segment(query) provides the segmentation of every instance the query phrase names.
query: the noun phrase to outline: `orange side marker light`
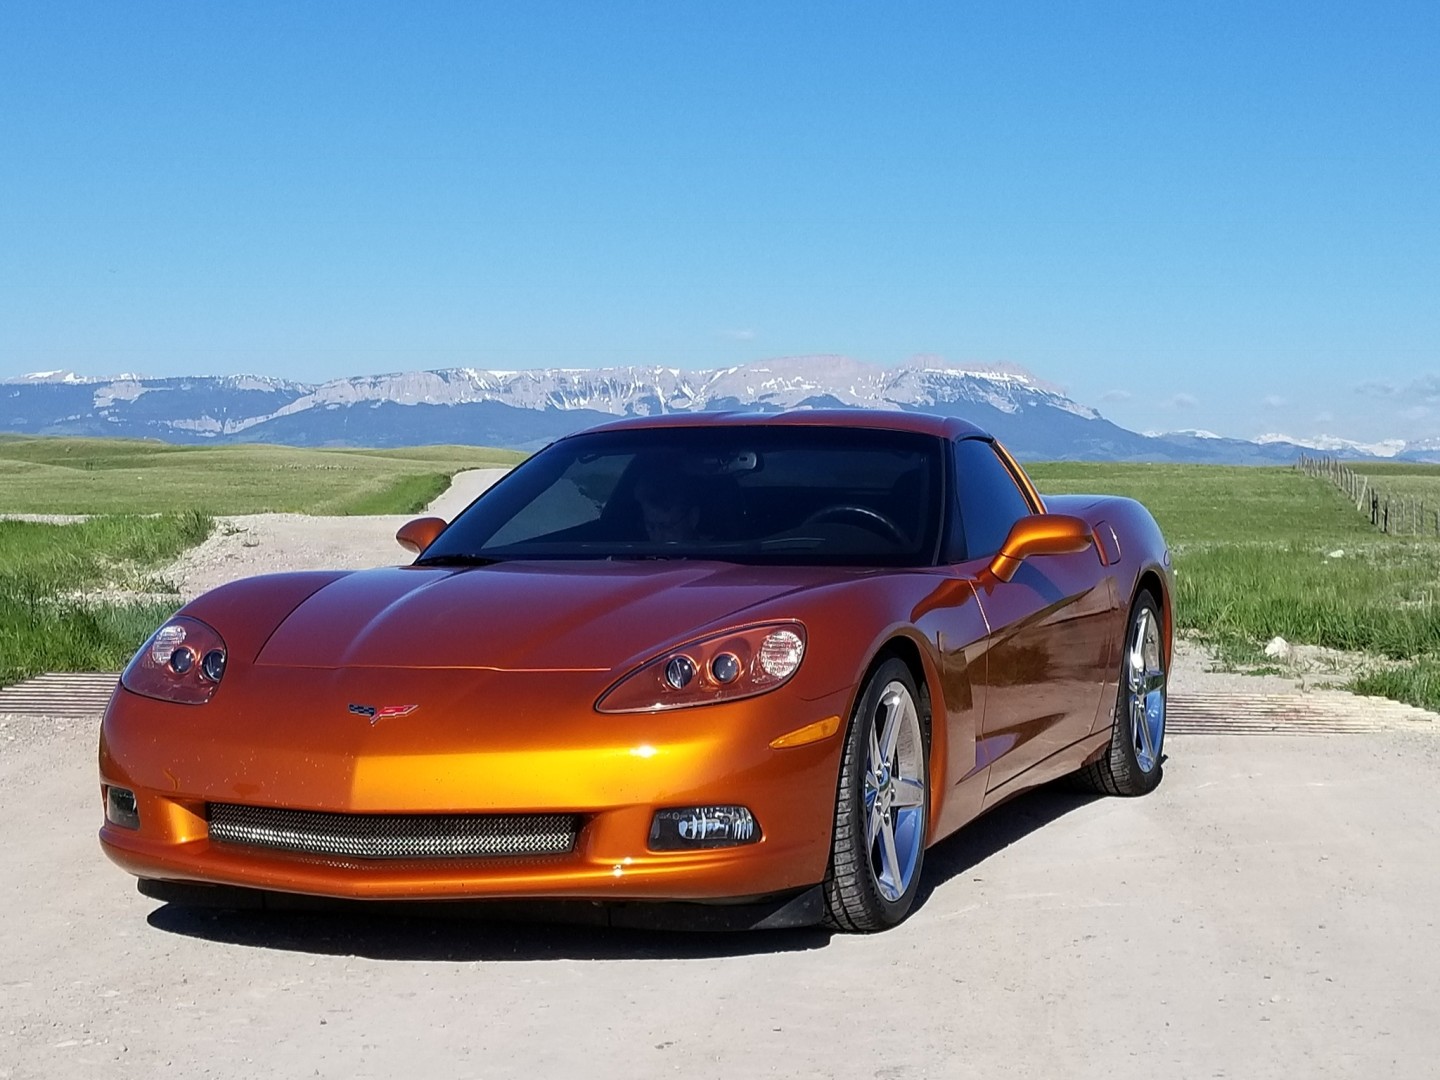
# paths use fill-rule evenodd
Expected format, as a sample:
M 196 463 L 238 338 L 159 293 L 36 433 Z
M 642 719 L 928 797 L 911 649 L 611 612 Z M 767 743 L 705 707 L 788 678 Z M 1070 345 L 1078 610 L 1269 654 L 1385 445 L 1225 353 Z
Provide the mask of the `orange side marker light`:
M 770 742 L 770 747 L 774 749 L 791 748 L 816 742 L 834 735 L 840 729 L 840 716 L 831 716 L 780 736 Z

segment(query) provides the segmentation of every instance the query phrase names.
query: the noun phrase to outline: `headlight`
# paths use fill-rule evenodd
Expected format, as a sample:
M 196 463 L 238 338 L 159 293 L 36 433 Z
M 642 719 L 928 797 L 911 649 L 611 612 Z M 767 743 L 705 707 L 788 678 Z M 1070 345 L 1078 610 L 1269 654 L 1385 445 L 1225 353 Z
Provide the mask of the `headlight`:
M 160 700 L 189 704 L 202 704 L 210 699 L 224 674 L 226 663 L 226 646 L 219 633 L 205 623 L 189 617 L 176 616 L 156 631 L 131 661 L 121 678 L 121 685 L 131 692 Z
M 596 703 L 596 710 L 607 713 L 652 712 L 746 698 L 771 691 L 786 683 L 799 668 L 805 649 L 805 632 L 801 623 L 785 622 L 750 627 L 714 635 L 671 650 L 639 667 L 611 687 Z

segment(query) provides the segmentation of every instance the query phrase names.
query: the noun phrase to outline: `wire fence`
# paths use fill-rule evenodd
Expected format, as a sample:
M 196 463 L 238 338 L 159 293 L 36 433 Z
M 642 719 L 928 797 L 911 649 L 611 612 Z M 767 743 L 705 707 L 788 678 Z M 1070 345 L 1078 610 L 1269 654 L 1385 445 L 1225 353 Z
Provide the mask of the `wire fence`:
M 1370 478 L 1355 471 L 1337 459 L 1329 456 L 1314 457 L 1301 455 L 1295 467 L 1302 472 L 1329 481 L 1354 502 L 1358 511 L 1368 515 L 1373 526 L 1390 535 L 1432 535 L 1440 537 L 1440 508 L 1426 505 L 1423 498 L 1391 495 L 1376 486 Z

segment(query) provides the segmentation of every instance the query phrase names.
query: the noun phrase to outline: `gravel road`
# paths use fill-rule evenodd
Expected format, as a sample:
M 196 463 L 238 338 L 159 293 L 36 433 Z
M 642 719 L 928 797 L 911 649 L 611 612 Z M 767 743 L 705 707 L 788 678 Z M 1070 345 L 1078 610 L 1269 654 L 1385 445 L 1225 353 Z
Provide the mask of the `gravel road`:
M 1440 738 L 1405 731 L 1324 737 L 1172 736 L 1164 784 L 1144 800 L 1095 799 L 1048 789 L 1015 800 L 930 851 L 919 909 L 903 927 L 875 937 L 832 936 L 822 930 L 718 936 L 350 915 L 186 912 L 146 899 L 99 853 L 94 722 L 0 715 L 0 915 L 6 954 L 0 977 L 0 1078 L 252 1077 L 833 1077 L 887 1080 L 940 1077 L 1434 1077 L 1440 1053 L 1440 943 L 1434 898 L 1440 895 Z M 392 533 L 404 519 L 235 517 L 171 572 L 187 595 L 241 575 L 297 566 L 367 566 L 400 561 Z M 1178 685 L 1239 678 L 1205 673 L 1201 654 L 1187 649 L 1173 674 Z
M 0 979 L 0 1077 L 401 1077 L 832 1077 L 894 1080 L 939 1077 L 1433 1077 L 1440 1052 L 1440 937 L 1437 926 L 1440 739 L 1412 734 L 1330 737 L 1174 737 L 1162 787 L 1144 800 L 1092 799 L 1049 790 L 1016 799 L 931 851 L 925 871 L 930 890 L 907 924 L 877 937 L 831 936 L 821 930 L 720 936 L 293 913 L 193 913 L 150 902 L 98 852 L 93 723 L 0 717 L 0 838 L 8 867 L 0 891 L 6 960 Z
M 317 569 L 357 569 L 396 564 L 413 558 L 395 543 L 395 531 L 413 516 L 316 516 L 275 513 L 218 517 L 214 534 L 159 575 L 174 584 L 186 600 L 236 578 L 281 571 Z M 454 477 L 450 488 L 427 507 L 425 513 L 450 520 L 509 470 L 496 468 L 463 471 Z

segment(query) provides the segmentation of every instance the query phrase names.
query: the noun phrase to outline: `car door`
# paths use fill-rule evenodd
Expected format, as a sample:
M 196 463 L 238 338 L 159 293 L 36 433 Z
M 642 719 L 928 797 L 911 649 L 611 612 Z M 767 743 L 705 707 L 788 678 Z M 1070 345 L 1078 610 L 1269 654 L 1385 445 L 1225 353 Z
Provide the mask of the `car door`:
M 995 793 L 1043 759 L 1090 734 L 1114 650 L 1111 588 L 1093 548 L 1071 554 L 1028 557 L 1008 583 L 982 572 L 1018 519 L 1038 510 L 989 439 L 962 439 L 953 444 L 959 520 L 965 546 L 965 570 L 976 582 L 977 596 L 989 629 L 983 678 L 986 689 L 977 758 L 991 763 L 986 789 Z

